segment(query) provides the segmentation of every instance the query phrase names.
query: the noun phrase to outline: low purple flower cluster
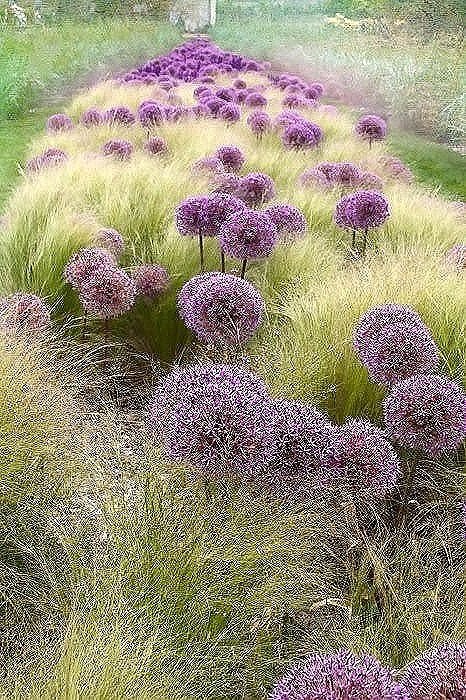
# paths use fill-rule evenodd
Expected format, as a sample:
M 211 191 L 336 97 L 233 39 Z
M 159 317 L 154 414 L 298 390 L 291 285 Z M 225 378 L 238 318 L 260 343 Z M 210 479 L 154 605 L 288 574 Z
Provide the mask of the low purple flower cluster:
M 219 238 L 222 251 L 231 257 L 238 260 L 251 260 L 267 257 L 273 250 L 278 238 L 278 230 L 271 218 L 265 212 L 250 210 L 240 210 L 229 217 L 221 228 Z
M 97 231 L 94 237 L 94 244 L 98 247 L 106 250 L 117 260 L 124 251 L 124 243 L 123 238 L 117 230 L 113 228 L 102 228 Z
M 117 124 L 121 126 L 129 126 L 135 123 L 136 119 L 134 114 L 129 107 L 122 105 L 117 105 L 109 108 L 104 112 L 103 117 L 104 122 L 111 124 Z
M 132 277 L 136 287 L 136 295 L 144 297 L 148 299 L 155 299 L 162 295 L 168 288 L 170 283 L 169 274 L 165 268 L 156 264 L 145 264 L 135 268 L 132 273 Z
M 74 126 L 72 119 L 66 114 L 59 113 L 51 116 L 47 119 L 46 126 L 46 130 L 50 133 L 57 133 L 66 131 L 70 131 Z
M 361 190 L 344 197 L 338 202 L 335 211 L 334 219 L 336 224 L 343 228 L 354 230 L 366 230 L 376 228 L 380 226 L 386 221 L 390 214 L 389 205 L 387 200 L 380 192 L 372 190 Z
M 387 131 L 387 125 L 383 118 L 376 115 L 366 115 L 359 119 L 355 127 L 355 133 L 364 140 L 368 140 L 370 145 L 375 141 L 383 140 L 385 138 Z
M 406 182 L 410 183 L 414 181 L 414 176 L 411 170 L 398 158 L 387 154 L 380 157 L 379 161 L 387 174 L 394 179 L 402 182 Z
M 146 141 L 144 145 L 144 149 L 148 154 L 153 155 L 163 155 L 168 153 L 168 145 L 164 138 L 157 136 L 152 136 Z
M 252 132 L 256 137 L 260 139 L 263 135 L 271 130 L 272 126 L 272 120 L 266 112 L 259 110 L 254 110 L 247 118 L 247 123 L 250 128 Z
M 221 162 L 225 171 L 237 173 L 240 171 L 246 160 L 245 155 L 238 146 L 232 145 L 223 145 L 216 150 L 214 157 L 218 158 Z
M 130 310 L 134 303 L 136 294 L 135 282 L 128 276 L 126 272 L 116 266 L 101 268 L 83 282 L 79 288 L 79 298 L 85 312 L 92 317 L 105 320 L 119 316 Z
M 85 127 L 88 128 L 102 124 L 104 121 L 104 114 L 99 109 L 95 108 L 89 108 L 83 112 L 80 119 L 80 123 Z
M 264 173 L 258 172 L 252 172 L 240 179 L 236 192 L 237 197 L 244 201 L 246 205 L 252 208 L 257 208 L 262 206 L 275 197 L 276 193 L 275 184 L 272 179 Z
M 348 189 L 365 188 L 369 183 L 376 189 L 381 189 L 382 183 L 379 177 L 372 173 L 362 170 L 354 164 L 349 162 L 322 162 L 312 168 L 306 170 L 299 178 L 300 183 L 306 186 L 310 184 L 315 185 L 327 189 L 336 187 Z
M 26 292 L 17 292 L 6 297 L 0 298 L 0 330 L 8 335 L 14 335 L 18 333 L 34 333 L 46 330 L 51 325 L 51 312 L 49 307 L 41 298 L 34 294 Z
M 111 139 L 104 144 L 102 148 L 102 152 L 104 156 L 109 157 L 113 157 L 118 160 L 122 161 L 126 161 L 130 159 L 133 152 L 133 148 L 132 144 L 128 141 L 121 139 Z
M 466 645 L 461 643 L 447 643 L 426 651 L 414 660 L 404 669 L 402 681 L 408 693 L 409 700 L 463 700 L 466 696 Z
M 302 119 L 289 122 L 284 128 L 282 134 L 282 141 L 286 149 L 297 149 L 295 150 L 314 148 L 323 140 L 323 133 L 320 127 L 315 123 Z
M 45 151 L 29 160 L 26 164 L 26 171 L 29 173 L 36 173 L 48 168 L 62 164 L 68 160 L 68 155 L 63 150 L 56 148 L 50 148 L 45 150 Z
M 305 236 L 307 231 L 307 221 L 302 211 L 295 206 L 284 203 L 276 203 L 266 208 L 264 211 L 274 223 L 278 231 L 280 239 L 287 242 L 290 242 Z

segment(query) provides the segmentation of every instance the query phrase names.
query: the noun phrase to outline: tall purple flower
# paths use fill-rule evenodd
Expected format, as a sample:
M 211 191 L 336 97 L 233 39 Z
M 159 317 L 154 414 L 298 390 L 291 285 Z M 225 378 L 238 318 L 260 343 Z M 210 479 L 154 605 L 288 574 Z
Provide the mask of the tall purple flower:
M 241 111 L 238 105 L 230 102 L 226 102 L 221 108 L 218 113 L 218 116 L 225 121 L 229 123 L 233 123 L 239 121 L 241 117 Z
M 221 161 L 226 172 L 232 172 L 236 173 L 240 171 L 246 159 L 240 148 L 234 145 L 223 145 L 218 148 L 214 155 Z
M 466 644 L 452 642 L 440 645 L 426 651 L 407 665 L 403 673 L 402 682 L 408 693 L 410 700 L 461 700 L 466 697 Z
M 394 384 L 384 403 L 384 415 L 388 433 L 394 441 L 403 447 L 427 454 L 433 458 L 456 450 L 466 436 L 466 397 L 463 390 L 455 383 L 443 376 L 419 374 Z
M 100 125 L 104 120 L 104 115 L 99 109 L 95 108 L 89 108 L 83 112 L 80 119 L 80 123 L 87 128 Z
M 252 132 L 256 137 L 260 139 L 266 133 L 271 130 L 272 126 L 272 122 L 269 116 L 265 111 L 255 110 L 249 115 L 247 119 L 247 123 L 250 128 Z
M 162 137 L 156 136 L 152 136 L 146 141 L 144 145 L 144 149 L 148 154 L 153 155 L 165 155 L 168 151 L 168 146 L 166 141 Z
M 104 156 L 110 156 L 122 161 L 126 161 L 130 159 L 133 151 L 133 147 L 131 143 L 125 140 L 117 139 L 111 139 L 104 144 L 102 150 Z
M 117 124 L 127 126 L 132 125 L 135 121 L 135 116 L 131 110 L 126 106 L 117 106 L 111 107 L 104 112 L 104 121 L 105 121 L 111 124 Z
M 145 297 L 149 299 L 155 299 L 162 295 L 168 288 L 170 283 L 170 279 L 167 270 L 161 266 L 156 264 L 144 264 L 134 269 L 132 273 L 132 277 L 134 281 L 136 290 L 136 295 Z
M 164 119 L 164 107 L 155 101 L 148 100 L 140 104 L 137 113 L 138 119 L 142 126 L 149 129 L 162 123 Z
M 261 323 L 264 311 L 264 302 L 259 292 L 247 281 L 236 276 L 222 273 L 209 273 L 195 277 L 188 282 L 188 288 L 181 289 L 179 308 L 180 314 L 187 327 L 194 333 L 199 340 L 210 345 L 233 347 L 246 343 L 254 334 Z
M 383 140 L 385 138 L 387 131 L 387 126 L 385 121 L 380 117 L 376 115 L 367 115 L 360 118 L 355 127 L 356 134 L 365 140 L 369 140 L 369 146 L 371 147 L 373 141 Z
M 94 237 L 94 242 L 97 247 L 110 251 L 108 252 L 117 259 L 122 253 L 124 249 L 124 242 L 122 236 L 116 229 L 110 228 L 102 228 L 97 231 Z
M 115 261 L 109 250 L 102 248 L 90 247 L 82 249 L 73 255 L 67 264 L 64 270 L 64 278 L 73 288 L 78 289 L 92 277 L 96 273 L 102 269 L 115 268 Z
M 344 197 L 337 203 L 334 216 L 335 223 L 339 226 L 353 231 L 353 249 L 355 246 L 355 231 L 362 230 L 364 234 L 362 253 L 364 256 L 367 240 L 367 235 L 369 230 L 380 226 L 386 221 L 390 214 L 389 204 L 384 195 L 377 191 L 373 190 L 361 190 Z
M 278 236 L 278 229 L 266 213 L 250 210 L 245 210 L 233 214 L 222 227 L 220 233 L 220 245 L 223 252 L 233 258 L 244 261 L 241 276 L 244 277 L 247 260 L 267 257 L 274 249 Z
M 29 173 L 36 173 L 47 168 L 56 166 L 66 162 L 68 159 L 68 155 L 63 150 L 55 148 L 49 148 L 37 156 L 34 157 L 26 163 L 26 171 Z
M 239 181 L 236 195 L 246 203 L 250 207 L 255 208 L 259 207 L 268 202 L 275 197 L 276 191 L 274 181 L 266 174 L 258 172 L 254 172 L 246 175 Z
M 340 650 L 330 655 L 312 654 L 302 663 L 296 666 L 277 683 L 271 693 L 269 700 L 406 700 L 410 700 L 408 694 L 395 680 L 390 670 L 382 666 L 377 659 L 369 655 L 357 656 L 346 650 Z
M 49 133 L 54 133 L 68 131 L 74 128 L 73 122 L 69 116 L 65 114 L 59 113 L 51 116 L 47 119 L 46 128 Z
M 276 226 L 281 239 L 287 241 L 292 241 L 305 236 L 307 231 L 307 222 L 305 217 L 301 210 L 289 204 L 283 203 L 276 203 L 263 210 L 272 220 Z
M 259 92 L 250 92 L 246 97 L 244 102 L 246 106 L 254 108 L 263 107 L 267 106 L 268 101 L 266 97 Z
M 39 297 L 34 294 L 26 292 L 17 292 L 9 296 L 0 298 L 0 327 L 2 331 L 8 334 L 38 332 L 46 330 L 51 325 L 51 315 L 49 306 Z
M 323 140 L 323 132 L 319 126 L 306 120 L 301 120 L 288 123 L 283 130 L 282 139 L 284 146 L 289 149 L 307 149 L 316 147 Z
M 360 318 L 354 331 L 353 341 L 358 353 L 365 354 L 364 347 L 370 347 L 373 340 L 384 334 L 387 328 L 394 324 L 400 323 L 413 326 L 422 326 L 424 325 L 418 313 L 412 308 L 406 305 L 391 303 L 370 307 Z
M 293 109 L 297 109 L 309 107 L 312 104 L 303 94 L 297 93 L 286 94 L 282 101 L 282 105 L 287 108 Z
M 115 267 L 104 267 L 95 271 L 88 280 L 79 287 L 79 298 L 86 313 L 91 316 L 105 320 L 119 316 L 127 312 L 134 304 L 136 293 L 136 287 L 134 282 L 122 269 Z
M 315 81 L 311 83 L 310 82 L 309 88 L 313 89 L 317 94 L 319 98 L 323 96 L 325 89 L 324 85 L 321 82 Z

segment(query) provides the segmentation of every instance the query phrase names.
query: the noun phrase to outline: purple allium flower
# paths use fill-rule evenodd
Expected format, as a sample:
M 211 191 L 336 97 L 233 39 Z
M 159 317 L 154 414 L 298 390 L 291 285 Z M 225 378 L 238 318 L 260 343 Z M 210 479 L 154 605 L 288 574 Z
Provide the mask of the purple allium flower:
M 187 283 L 188 287 L 180 291 L 179 312 L 186 325 L 197 337 L 202 342 L 212 345 L 232 347 L 246 343 L 254 334 L 261 323 L 264 311 L 264 302 L 261 295 L 249 282 L 234 275 L 222 273 L 208 273 L 194 278 Z
M 392 303 L 372 307 L 365 312 L 359 320 L 354 332 L 353 338 L 354 344 L 358 352 L 364 353 L 364 348 L 369 347 L 373 340 L 383 335 L 388 327 L 399 323 L 414 326 L 425 327 L 418 313 L 412 308 L 408 306 Z
M 315 81 L 309 85 L 309 88 L 311 88 L 317 92 L 319 99 L 324 94 L 325 88 L 323 84 L 319 82 Z
M 178 205 L 176 212 L 176 225 L 181 235 L 190 236 L 203 236 L 214 237 L 219 233 L 218 222 L 216 215 L 216 206 L 217 200 L 213 198 L 220 195 L 200 195 L 189 197 Z
M 202 97 L 200 96 L 204 94 L 209 94 L 209 96 L 213 96 L 213 91 L 206 85 L 198 85 L 194 90 L 192 95 L 196 98 Z
M 63 150 L 55 148 L 49 148 L 42 153 L 29 160 L 26 164 L 26 171 L 30 173 L 40 172 L 43 169 L 55 166 L 63 163 L 68 160 L 68 155 Z
M 361 190 L 344 197 L 337 203 L 334 216 L 334 220 L 337 225 L 343 228 L 358 230 L 365 230 L 375 228 L 381 226 L 390 215 L 389 205 L 387 200 L 380 192 L 373 190 Z
M 315 101 L 320 99 L 321 94 L 314 86 L 309 86 L 304 89 L 303 94 L 306 99 Z
M 241 89 L 246 89 L 247 87 L 247 83 L 243 80 L 238 78 L 233 81 L 233 87 L 238 90 Z
M 108 109 L 104 112 L 104 121 L 105 121 L 111 124 L 116 124 L 128 126 L 135 122 L 135 116 L 129 108 L 125 106 L 115 106 Z
M 232 88 L 225 87 L 221 87 L 215 92 L 215 96 L 227 102 L 235 102 L 236 98 L 236 90 Z
M 325 415 L 312 406 L 298 401 L 278 400 L 275 404 L 276 413 L 275 430 L 276 450 L 274 459 L 267 467 L 261 477 L 264 482 L 276 492 L 296 491 L 321 485 L 323 476 L 336 457 L 335 448 L 337 444 L 338 430 Z
M 99 109 L 95 108 L 89 108 L 83 112 L 80 119 L 80 123 L 87 128 L 99 125 L 104 121 L 104 115 Z
M 306 121 L 301 114 L 292 110 L 287 109 L 282 111 L 275 117 L 274 124 L 277 128 L 282 129 L 286 128 L 287 126 L 296 124 L 296 123 L 300 124 Z
M 383 432 L 368 421 L 361 419 L 351 419 L 340 427 L 337 443 L 334 451 L 336 455 L 327 472 L 327 487 L 343 487 L 357 493 L 363 493 L 370 492 L 372 496 L 383 497 L 392 491 L 401 472 L 397 456 L 395 451 Z
M 70 117 L 65 114 L 58 113 L 51 116 L 47 119 L 46 128 L 49 133 L 53 133 L 67 131 L 73 129 L 73 123 Z
M 466 397 L 462 389 L 455 383 L 445 377 L 427 374 L 419 374 L 394 384 L 384 403 L 384 413 L 386 426 L 391 438 L 403 447 L 425 453 L 434 457 L 456 450 L 466 435 Z
M 223 164 L 219 157 L 213 156 L 205 156 L 194 163 L 192 167 L 193 172 L 210 175 L 220 175 L 225 173 L 225 169 Z
M 272 122 L 269 116 L 265 111 L 256 110 L 250 114 L 247 119 L 247 123 L 251 130 L 253 134 L 260 138 L 267 132 L 271 130 Z
M 116 259 L 121 255 L 124 249 L 124 243 L 123 238 L 117 230 L 112 228 L 102 228 L 97 231 L 94 237 L 94 242 L 97 247 L 105 249 Z
M 374 173 L 367 171 L 361 171 L 360 178 L 360 187 L 373 190 L 377 189 L 379 190 L 383 189 L 383 183 L 380 177 Z
M 323 132 L 319 126 L 306 120 L 302 120 L 288 123 L 285 127 L 282 136 L 282 140 L 285 147 L 289 149 L 306 149 L 315 147 L 323 140 Z
M 215 176 L 214 181 L 214 192 L 231 194 L 232 195 L 236 195 L 238 191 L 241 180 L 239 176 L 233 173 L 222 173 Z
M 136 295 L 146 297 L 150 299 L 155 299 L 165 292 L 169 288 L 170 279 L 167 270 L 161 266 L 156 264 L 144 264 L 134 269 L 132 275 L 136 288 Z
M 250 92 L 246 97 L 244 101 L 245 105 L 252 108 L 263 107 L 267 106 L 268 101 L 266 97 L 259 92 Z
M 227 103 L 219 98 L 214 97 L 209 99 L 204 102 L 203 103 L 208 110 L 209 115 L 215 118 L 219 117 L 220 113 L 222 109 Z
M 156 136 L 152 136 L 146 141 L 144 145 L 144 149 L 148 154 L 153 155 L 162 155 L 168 153 L 168 146 L 166 141 L 162 137 Z
M 466 644 L 452 642 L 438 646 L 426 651 L 408 664 L 404 671 L 402 679 L 403 684 L 409 694 L 410 700 L 463 700 L 466 696 Z
M 115 267 L 102 267 L 95 271 L 90 278 L 79 287 L 79 298 L 85 312 L 91 316 L 105 320 L 119 316 L 127 312 L 134 304 L 136 293 L 136 284 L 122 269 Z
M 382 140 L 385 138 L 387 131 L 387 126 L 385 121 L 381 117 L 374 115 L 367 115 L 360 118 L 355 127 L 356 134 L 365 140 L 368 140 L 370 145 L 374 141 Z
M 395 680 L 390 670 L 386 669 L 373 656 L 367 655 L 357 656 L 347 650 L 340 650 L 330 655 L 311 654 L 306 660 L 289 671 L 275 686 L 268 700 L 409 700 L 409 696 Z
M 414 176 L 412 172 L 400 159 L 390 155 L 384 155 L 379 159 L 386 172 L 392 177 L 397 180 L 410 183 L 414 181 Z
M 9 334 L 35 332 L 44 331 L 51 323 L 50 307 L 39 297 L 34 294 L 25 292 L 17 292 L 9 296 L 0 298 L 0 326 L 3 332 Z
M 240 171 L 246 159 L 240 148 L 234 145 L 223 145 L 217 149 L 214 155 L 221 161 L 226 172 L 233 172 L 235 173 Z
M 233 258 L 241 260 L 259 259 L 268 256 L 274 249 L 278 236 L 277 228 L 269 216 L 263 212 L 251 210 L 244 210 L 233 214 L 222 227 L 220 233 L 220 245 L 223 252 Z
M 445 260 L 448 265 L 455 268 L 460 271 L 466 269 L 466 243 L 457 243 L 450 249 L 449 249 L 445 255 Z
M 73 255 L 64 270 L 64 278 L 74 289 L 79 289 L 96 273 L 102 269 L 115 268 L 115 261 L 109 250 L 102 248 L 90 247 L 82 249 Z
M 149 100 L 142 103 L 139 107 L 137 113 L 138 119 L 142 126 L 146 128 L 150 128 L 163 122 L 164 118 L 164 110 L 163 106 L 154 101 L 149 101 Z
M 111 139 L 104 144 L 102 150 L 104 156 L 110 156 L 114 157 L 119 160 L 124 161 L 130 159 L 133 151 L 133 146 L 129 141 L 118 139 Z
M 284 203 L 278 203 L 268 207 L 264 211 L 272 220 L 276 226 L 281 239 L 287 241 L 292 241 L 305 236 L 307 231 L 307 221 L 302 211 L 292 205 Z
M 299 93 L 286 94 L 282 101 L 282 106 L 288 108 L 292 109 L 309 107 L 310 103 L 308 99 L 303 95 Z
M 173 460 L 188 463 L 206 476 L 222 477 L 227 476 L 249 478 L 262 469 L 272 455 L 274 450 L 273 409 L 272 403 L 262 389 L 262 381 L 244 370 L 229 365 L 199 365 L 179 370 L 174 378 L 169 377 L 165 385 L 158 390 L 152 411 L 152 419 L 156 429 L 161 417 L 163 421 L 163 439 L 168 457 Z
M 227 122 L 233 123 L 239 121 L 241 117 L 241 111 L 238 105 L 233 103 L 227 102 L 221 108 L 218 114 L 220 118 Z
M 274 181 L 268 175 L 258 172 L 248 174 L 240 179 L 236 194 L 241 199 L 250 207 L 257 208 L 268 202 L 275 197 L 276 193 Z

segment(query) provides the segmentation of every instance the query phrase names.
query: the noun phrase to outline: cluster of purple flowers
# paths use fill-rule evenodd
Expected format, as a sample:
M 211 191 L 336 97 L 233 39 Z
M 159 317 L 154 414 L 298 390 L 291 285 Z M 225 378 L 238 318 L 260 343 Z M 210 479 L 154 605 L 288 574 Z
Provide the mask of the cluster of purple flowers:
M 26 292 L 17 292 L 6 297 L 0 298 L 0 327 L 3 332 L 9 335 L 13 335 L 19 333 L 34 333 L 46 330 L 51 325 L 51 312 L 49 307 L 41 298 L 34 294 Z
M 382 189 L 382 183 L 379 177 L 373 173 L 362 170 L 356 165 L 350 162 L 322 162 L 303 172 L 299 179 L 300 183 L 306 186 L 310 184 L 315 185 L 327 189 L 336 187 L 347 189 L 365 188 L 370 187 L 374 189 Z
M 410 183 L 414 181 L 414 176 L 411 170 L 397 157 L 386 154 L 380 157 L 379 161 L 387 174 L 394 179 L 402 182 L 406 182 Z
M 126 140 L 120 139 L 111 139 L 103 145 L 102 150 L 103 155 L 107 157 L 113 157 L 118 160 L 122 161 L 126 161 L 130 159 L 132 155 L 133 151 L 133 147 L 132 143 Z
M 369 146 L 371 147 L 373 141 L 383 140 L 385 138 L 387 131 L 387 126 L 385 120 L 376 115 L 366 115 L 359 119 L 355 127 L 355 133 L 362 139 L 369 141 Z
M 434 373 L 439 367 L 439 352 L 429 330 L 414 310 L 405 306 L 394 304 L 387 304 L 369 309 L 361 318 L 354 332 L 354 347 L 359 358 L 366 367 L 372 380 L 384 386 L 389 386 L 398 381 L 420 373 Z
M 247 119 L 247 123 L 251 130 L 254 135 L 260 140 L 263 136 L 263 135 L 270 131 L 272 127 L 272 120 L 266 112 L 259 110 L 255 110 L 249 115 Z
M 364 231 L 362 250 L 364 256 L 366 248 L 368 231 L 380 226 L 386 221 L 390 214 L 389 204 L 384 195 L 375 190 L 358 190 L 358 191 L 344 197 L 337 203 L 334 215 L 334 221 L 339 226 L 353 231 L 352 245 L 355 249 L 357 231 Z
M 426 651 L 405 667 L 402 678 L 402 682 L 408 693 L 409 700 L 461 700 L 466 697 L 466 645 L 461 643 L 447 643 Z
M 50 116 L 47 120 L 46 126 L 46 130 L 50 133 L 57 133 L 66 131 L 70 131 L 74 126 L 72 119 L 67 115 L 62 113 L 58 113 Z
M 45 151 L 29 160 L 26 164 L 26 171 L 29 173 L 36 173 L 48 168 L 62 164 L 68 160 L 68 155 L 63 150 L 56 148 L 50 148 L 45 150 Z

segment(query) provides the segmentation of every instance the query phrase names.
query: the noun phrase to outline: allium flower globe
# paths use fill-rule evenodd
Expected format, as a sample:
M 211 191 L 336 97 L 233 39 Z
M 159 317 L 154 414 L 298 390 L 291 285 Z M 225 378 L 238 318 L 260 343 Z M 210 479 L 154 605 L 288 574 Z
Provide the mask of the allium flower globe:
M 354 345 L 359 353 L 364 354 L 364 348 L 366 345 L 370 347 L 372 340 L 377 338 L 385 333 L 386 328 L 397 323 L 402 323 L 407 325 L 424 326 L 423 322 L 418 313 L 412 308 L 406 305 L 402 305 L 393 303 L 388 303 L 369 308 L 360 318 L 355 328 L 353 336 Z
M 394 384 L 384 403 L 384 417 L 388 433 L 392 439 L 402 447 L 420 452 L 434 458 L 454 451 L 460 446 L 466 435 L 466 395 L 459 385 L 445 377 L 428 374 L 419 374 Z
M 426 651 L 407 665 L 404 670 L 402 680 L 403 684 L 409 695 L 410 700 L 464 700 L 466 696 L 466 644 L 453 642 L 440 645 Z
M 202 174 L 211 175 L 220 175 L 226 171 L 222 162 L 219 157 L 213 156 L 206 156 L 195 161 L 192 167 L 193 172 Z
M 259 110 L 256 110 L 250 114 L 247 119 L 247 123 L 250 128 L 252 132 L 257 138 L 261 138 L 266 133 L 272 129 L 272 123 L 271 119 L 267 113 Z
M 260 259 L 269 255 L 274 249 L 278 236 L 277 228 L 269 216 L 265 213 L 251 210 L 245 210 L 233 214 L 222 227 L 220 233 L 220 241 L 221 249 L 230 257 L 240 260 Z
M 188 282 L 188 289 L 181 289 L 179 308 L 180 314 L 187 327 L 196 335 L 199 340 L 210 345 L 227 346 L 237 346 L 249 341 L 261 323 L 264 311 L 264 302 L 259 292 L 247 281 L 236 276 L 222 273 L 208 273 L 204 275 L 199 275 Z
M 132 273 L 132 277 L 135 284 L 136 291 L 136 295 L 145 297 L 149 299 L 156 299 L 168 289 L 170 282 L 169 274 L 166 269 L 159 265 L 155 264 L 144 264 L 134 269 Z
M 225 145 L 218 148 L 214 155 L 217 158 L 221 161 L 226 172 L 232 172 L 236 173 L 240 171 L 246 159 L 240 148 L 234 145 Z
M 69 131 L 74 128 L 73 122 L 68 115 L 59 113 L 51 116 L 47 119 L 46 128 L 49 133 L 53 133 Z
M 136 287 L 134 282 L 122 269 L 115 267 L 99 268 L 87 281 L 79 287 L 79 296 L 81 304 L 88 315 L 105 320 L 117 317 L 127 312 L 134 304 L 136 293 Z
M 110 124 L 115 124 L 127 126 L 132 125 L 136 119 L 134 113 L 126 106 L 117 106 L 111 107 L 104 112 L 104 121 Z
M 124 243 L 123 238 L 117 230 L 112 228 L 102 228 L 97 231 L 94 237 L 94 242 L 97 247 L 105 249 L 117 259 L 124 251 Z
M 8 334 L 38 332 L 46 330 L 51 325 L 51 315 L 49 306 L 39 297 L 34 294 L 26 292 L 17 292 L 9 296 L 0 298 L 0 327 L 3 332 Z
M 284 127 L 282 137 L 283 145 L 288 149 L 297 149 L 295 150 L 314 148 L 323 140 L 323 133 L 320 127 L 316 124 L 303 120 L 290 122 Z
M 264 211 L 271 219 L 274 223 L 278 231 L 280 238 L 285 241 L 293 241 L 306 235 L 307 229 L 307 221 L 302 211 L 292 205 L 284 203 L 277 203 L 268 207 Z
M 104 115 L 99 109 L 95 108 L 89 108 L 83 112 L 80 119 L 80 123 L 87 128 L 88 128 L 102 124 L 104 120 Z
M 275 197 L 276 193 L 275 185 L 272 179 L 264 173 L 254 172 L 245 176 L 239 181 L 236 193 L 238 197 L 244 201 L 249 207 L 256 208 L 261 206 L 268 202 Z
M 68 159 L 68 155 L 63 150 L 56 148 L 50 148 L 29 160 L 26 165 L 26 171 L 29 173 L 35 173 L 47 168 L 56 166 L 66 162 Z
M 104 269 L 115 267 L 115 261 L 109 250 L 102 248 L 91 247 L 82 249 L 73 255 L 64 270 L 64 277 L 66 282 L 70 284 L 73 288 L 78 289 L 96 273 Z
M 267 106 L 268 102 L 267 98 L 259 92 L 250 92 L 246 97 L 244 102 L 247 107 L 258 108 L 262 108 Z
M 363 655 L 357 656 L 348 650 L 340 650 L 330 655 L 312 654 L 302 663 L 293 668 L 277 683 L 268 700 L 410 700 L 408 694 L 395 680 L 390 670 L 386 669 L 372 655 Z
M 375 141 L 383 140 L 385 138 L 387 131 L 387 126 L 385 121 L 380 117 L 376 115 L 367 115 L 360 118 L 355 127 L 356 134 L 365 140 L 368 140 L 370 145 Z
M 166 141 L 161 137 L 156 136 L 152 136 L 146 141 L 144 145 L 144 149 L 148 154 L 153 155 L 165 155 L 168 151 L 168 145 Z
M 358 230 L 367 230 L 381 226 L 387 219 L 390 214 L 389 204 L 385 197 L 380 192 L 371 190 L 361 190 L 342 198 L 337 204 L 335 211 L 334 219 L 336 224 L 343 228 Z
M 231 103 L 225 103 L 218 112 L 218 116 L 222 119 L 227 122 L 232 123 L 239 121 L 241 117 L 241 111 L 238 105 Z
M 163 106 L 154 101 L 144 101 L 139 107 L 137 113 L 138 119 L 142 126 L 149 129 L 162 123 L 164 119 L 164 110 Z
M 130 159 L 133 151 L 133 147 L 131 143 L 125 140 L 115 139 L 111 139 L 104 144 L 102 150 L 104 156 L 111 156 L 117 159 L 117 160 L 126 161 Z

